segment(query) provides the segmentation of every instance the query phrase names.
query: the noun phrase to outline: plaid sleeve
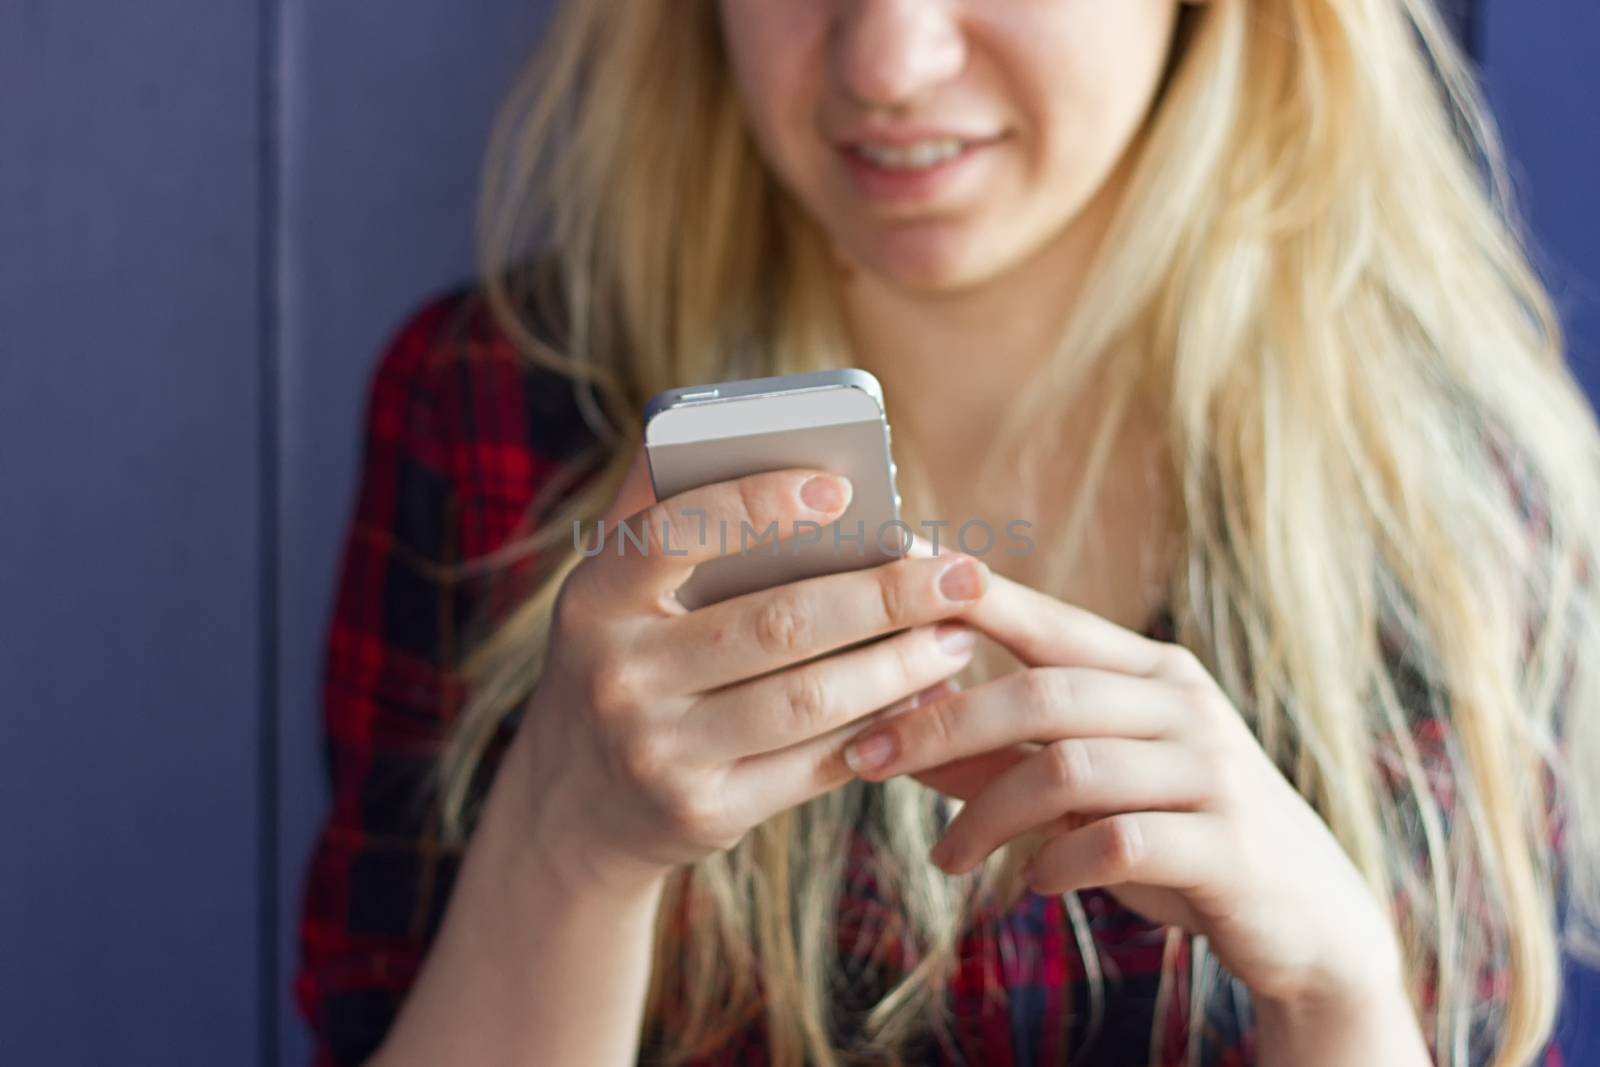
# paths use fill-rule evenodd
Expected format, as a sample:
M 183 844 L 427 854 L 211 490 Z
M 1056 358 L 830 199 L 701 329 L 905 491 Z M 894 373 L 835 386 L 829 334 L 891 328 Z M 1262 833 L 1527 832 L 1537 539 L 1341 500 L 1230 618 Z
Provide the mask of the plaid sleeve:
M 446 650 L 452 635 L 451 591 L 436 569 L 459 558 L 458 496 L 437 401 L 427 392 L 428 364 L 449 306 L 435 302 L 406 324 L 381 357 L 368 394 L 361 472 L 352 517 L 346 531 L 324 661 L 322 710 L 333 803 L 312 857 L 300 924 L 301 962 L 294 992 L 316 1038 L 318 1065 L 358 1064 L 380 1044 L 417 969 L 455 871 L 455 859 L 438 846 L 426 771 L 440 748 L 446 722 L 461 696 Z
M 459 292 L 429 303 L 402 327 L 381 355 L 368 392 L 359 483 L 344 541 L 323 664 L 323 714 L 332 803 L 311 858 L 299 926 L 301 958 L 295 984 L 296 1000 L 315 1037 L 318 1067 L 341 1067 L 366 1061 L 386 1035 L 442 917 L 457 870 L 458 854 L 440 841 L 432 771 L 465 695 L 460 669 L 467 630 L 482 599 L 449 572 L 450 565 L 490 552 L 524 529 L 537 489 L 557 481 L 579 432 L 562 411 L 554 377 L 540 377 L 486 326 L 486 315 Z

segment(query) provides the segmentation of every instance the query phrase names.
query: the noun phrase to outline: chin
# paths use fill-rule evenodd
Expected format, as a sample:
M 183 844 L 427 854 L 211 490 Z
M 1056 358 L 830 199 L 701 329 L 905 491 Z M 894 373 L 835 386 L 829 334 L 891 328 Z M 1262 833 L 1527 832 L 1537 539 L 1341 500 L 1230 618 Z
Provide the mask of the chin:
M 968 227 L 921 226 L 869 237 L 859 234 L 855 240 L 839 243 L 843 258 L 853 269 L 872 274 L 893 288 L 922 293 L 950 293 L 978 285 L 999 272 L 993 255 L 985 255 Z

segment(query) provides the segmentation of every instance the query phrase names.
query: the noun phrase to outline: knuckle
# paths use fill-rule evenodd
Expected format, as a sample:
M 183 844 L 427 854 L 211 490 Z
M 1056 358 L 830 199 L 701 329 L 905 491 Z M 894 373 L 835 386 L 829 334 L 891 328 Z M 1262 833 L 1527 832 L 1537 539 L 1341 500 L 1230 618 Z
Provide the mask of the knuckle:
M 757 642 L 764 652 L 774 656 L 793 657 L 808 647 L 811 637 L 812 624 L 808 613 L 795 594 L 781 594 L 770 597 L 757 611 L 753 629 Z
M 1058 707 L 1070 698 L 1070 682 L 1064 672 L 1043 668 L 1031 668 L 1022 673 L 1021 682 L 1023 707 L 1031 721 L 1042 723 L 1052 720 Z
M 909 640 L 896 640 L 888 643 L 891 655 L 887 669 L 891 673 L 890 681 L 893 688 L 903 690 L 910 689 L 921 676 L 920 662 L 925 658 L 925 645 L 915 643 Z
M 786 683 L 784 697 L 789 715 L 795 724 L 808 734 L 827 725 L 830 711 L 830 701 L 826 687 L 814 672 L 802 671 L 794 673 Z
M 738 513 L 735 517 L 735 523 L 743 521 L 758 529 L 762 527 L 761 521 L 767 510 L 764 482 L 761 476 L 740 479 L 734 483 L 736 491 L 735 501 Z
M 636 658 L 614 653 L 600 655 L 589 670 L 587 694 L 590 707 L 598 715 L 607 716 L 624 714 L 636 708 L 647 688 L 641 677 L 642 670 Z
M 907 620 L 911 610 L 911 599 L 907 587 L 908 572 L 903 567 L 879 567 L 875 573 L 881 618 L 887 627 L 893 627 Z
M 658 783 L 673 763 L 670 739 L 657 730 L 640 730 L 623 739 L 620 743 L 622 766 L 632 780 L 639 783 Z
M 666 790 L 662 796 L 662 807 L 670 829 L 674 836 L 699 844 L 711 844 L 719 838 L 724 815 L 720 805 L 708 790 L 687 785 Z
M 1080 738 L 1069 738 L 1050 743 L 1046 749 L 1051 787 L 1057 792 L 1072 795 L 1082 792 L 1088 785 L 1094 773 L 1091 754 L 1088 745 Z
M 1098 858 L 1105 871 L 1114 873 L 1130 871 L 1136 866 L 1142 857 L 1144 846 L 1143 834 L 1136 815 L 1129 813 L 1124 813 L 1109 817 L 1101 821 L 1102 830 L 1099 841 Z
M 1169 641 L 1163 645 L 1160 655 L 1160 664 L 1161 672 L 1178 679 L 1197 682 L 1210 676 L 1195 652 L 1187 646 Z
M 935 749 L 946 749 L 953 745 L 957 735 L 956 708 L 960 700 L 959 694 L 956 698 L 938 701 L 928 707 L 922 719 L 925 724 L 925 737 Z
M 1230 702 L 1216 689 L 1210 685 L 1196 683 L 1187 687 L 1187 701 L 1195 716 L 1202 722 L 1211 727 L 1219 727 L 1225 725 L 1235 717 Z

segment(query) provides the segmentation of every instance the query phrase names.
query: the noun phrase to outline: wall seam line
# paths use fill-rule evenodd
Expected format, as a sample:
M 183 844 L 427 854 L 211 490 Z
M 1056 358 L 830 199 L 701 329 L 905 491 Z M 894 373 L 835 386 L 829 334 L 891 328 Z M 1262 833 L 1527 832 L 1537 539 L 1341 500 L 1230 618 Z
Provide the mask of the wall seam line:
M 280 384 L 282 281 L 281 129 L 282 115 L 282 0 L 258 0 L 258 275 L 257 342 L 259 531 L 258 600 L 261 612 L 258 651 L 259 700 L 257 708 L 258 838 L 258 1051 L 261 1067 L 278 1067 L 280 975 L 278 883 L 280 836 L 278 809 L 280 654 Z

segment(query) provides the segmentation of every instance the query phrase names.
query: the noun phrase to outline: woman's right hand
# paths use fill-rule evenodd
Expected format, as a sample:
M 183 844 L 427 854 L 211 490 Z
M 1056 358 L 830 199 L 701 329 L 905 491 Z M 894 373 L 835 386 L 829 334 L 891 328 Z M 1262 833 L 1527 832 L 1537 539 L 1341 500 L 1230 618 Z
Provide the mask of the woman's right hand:
M 843 759 L 842 747 L 872 713 L 889 709 L 952 676 L 972 658 L 973 631 L 950 620 L 973 606 L 988 586 L 987 567 L 969 556 L 948 553 L 808 579 L 686 611 L 672 595 L 696 564 L 719 556 L 718 538 L 699 535 L 721 523 L 791 531 L 798 520 L 826 525 L 845 511 L 850 491 L 847 481 L 819 471 L 783 470 L 702 487 L 654 504 L 642 450 L 607 516 L 605 549 L 575 566 L 558 595 L 545 669 L 507 758 L 521 761 L 533 842 L 547 870 L 573 892 L 642 890 L 655 884 L 670 868 L 734 846 L 746 832 L 773 815 L 844 784 L 854 775 Z M 618 518 L 649 531 L 648 551 L 616 543 Z M 887 639 L 824 655 L 888 633 Z M 662 526 L 672 531 L 662 551 Z

